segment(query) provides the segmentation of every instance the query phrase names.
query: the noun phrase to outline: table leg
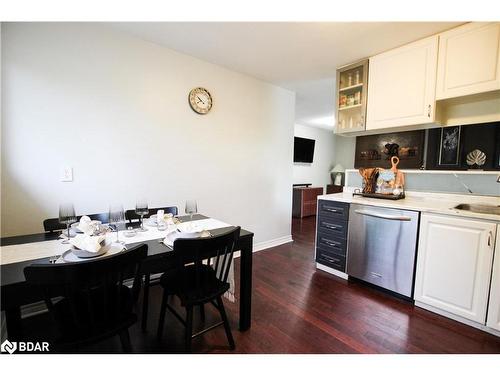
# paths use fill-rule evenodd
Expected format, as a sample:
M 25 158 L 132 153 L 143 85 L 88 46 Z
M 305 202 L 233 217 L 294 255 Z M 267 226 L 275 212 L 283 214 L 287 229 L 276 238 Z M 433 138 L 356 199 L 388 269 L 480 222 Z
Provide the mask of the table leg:
M 249 238 L 241 242 L 239 247 L 240 251 L 240 306 L 239 329 L 241 331 L 245 331 L 249 329 L 251 325 L 251 305 L 252 283 L 252 263 L 253 239 Z
M 22 338 L 22 334 L 21 315 L 20 307 L 14 307 L 5 310 L 5 315 L 8 339 L 11 340 L 16 341 Z

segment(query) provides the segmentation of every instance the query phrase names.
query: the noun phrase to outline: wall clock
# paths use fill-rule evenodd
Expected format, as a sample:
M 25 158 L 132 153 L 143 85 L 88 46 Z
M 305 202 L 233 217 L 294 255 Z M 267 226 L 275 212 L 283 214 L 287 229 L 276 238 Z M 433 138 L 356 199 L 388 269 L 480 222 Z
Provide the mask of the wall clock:
M 189 94 L 189 103 L 191 107 L 196 113 L 201 114 L 206 114 L 211 110 L 213 102 L 211 95 L 206 88 L 198 87 L 191 90 Z

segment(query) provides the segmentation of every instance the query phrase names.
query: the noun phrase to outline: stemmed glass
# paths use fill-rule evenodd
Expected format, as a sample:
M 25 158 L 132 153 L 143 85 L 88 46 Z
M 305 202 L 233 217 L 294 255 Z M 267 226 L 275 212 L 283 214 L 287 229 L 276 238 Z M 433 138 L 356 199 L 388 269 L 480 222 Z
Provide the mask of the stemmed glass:
M 190 222 L 192 222 L 193 214 L 196 214 L 197 212 L 197 204 L 196 200 L 187 200 L 185 206 L 185 213 L 190 215 Z
M 59 222 L 62 224 L 66 224 L 67 234 L 67 239 L 66 239 L 61 243 L 65 244 L 69 243 L 70 233 L 70 232 L 69 228 L 71 224 L 76 222 L 77 220 L 75 213 L 75 210 L 73 204 L 69 203 L 64 203 L 66 204 L 60 204 L 59 207 Z
M 141 226 L 139 230 L 139 231 L 144 232 L 148 230 L 148 229 L 144 227 L 144 225 L 143 221 L 144 215 L 148 215 L 149 214 L 149 210 L 147 201 L 143 200 L 139 200 L 141 201 L 137 201 L 136 206 L 135 212 L 136 214 L 141 216 Z
M 117 235 L 115 243 L 124 244 L 124 242 L 119 240 L 119 231 L 120 225 L 124 224 L 125 222 L 125 215 L 124 210 L 122 205 L 116 204 L 118 205 L 111 205 L 109 209 L 109 223 L 114 226 L 116 231 Z

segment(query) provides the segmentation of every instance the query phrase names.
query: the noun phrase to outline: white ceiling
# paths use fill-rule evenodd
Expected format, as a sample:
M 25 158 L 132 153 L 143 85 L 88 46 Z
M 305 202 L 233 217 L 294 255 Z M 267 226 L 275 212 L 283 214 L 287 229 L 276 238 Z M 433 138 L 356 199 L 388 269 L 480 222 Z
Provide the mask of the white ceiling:
M 456 26 L 461 23 L 439 22 L 350 22 L 312 23 L 284 22 L 263 23 L 185 22 L 130 22 L 128 23 L 110 23 L 112 27 L 144 39 L 190 55 L 295 91 L 297 95 L 296 122 L 300 124 L 332 128 L 333 124 L 335 80 L 335 68 Z

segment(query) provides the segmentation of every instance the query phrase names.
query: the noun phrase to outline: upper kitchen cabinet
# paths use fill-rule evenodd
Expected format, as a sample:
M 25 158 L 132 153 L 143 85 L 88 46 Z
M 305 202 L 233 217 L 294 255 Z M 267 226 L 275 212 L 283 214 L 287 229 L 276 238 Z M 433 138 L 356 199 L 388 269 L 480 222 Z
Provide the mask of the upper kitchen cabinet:
M 373 130 L 431 123 L 435 121 L 435 100 L 436 78 L 438 47 L 438 36 L 436 35 L 377 55 L 369 59 L 370 69 L 368 81 L 368 94 L 366 130 Z
M 500 23 L 477 23 L 473 22 L 450 30 L 439 35 L 439 49 L 436 100 L 453 98 L 497 90 L 500 90 Z
M 337 101 L 336 134 L 365 131 L 365 121 L 367 97 L 368 71 L 368 59 L 337 69 L 337 93 L 336 97 Z

